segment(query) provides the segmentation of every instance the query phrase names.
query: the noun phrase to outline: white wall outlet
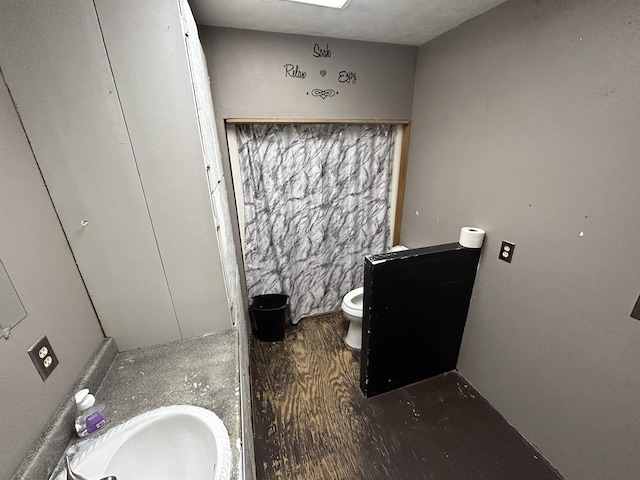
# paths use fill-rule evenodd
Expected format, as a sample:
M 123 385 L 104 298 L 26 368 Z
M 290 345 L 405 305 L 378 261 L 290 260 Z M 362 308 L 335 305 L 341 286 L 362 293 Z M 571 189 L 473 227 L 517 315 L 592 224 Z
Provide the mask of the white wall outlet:
M 515 248 L 515 244 L 507 241 L 502 241 L 502 243 L 499 258 L 500 259 L 506 262 L 511 263 L 512 258 Z
M 45 381 L 58 364 L 58 360 L 46 336 L 42 336 L 28 351 L 28 353 L 43 381 Z

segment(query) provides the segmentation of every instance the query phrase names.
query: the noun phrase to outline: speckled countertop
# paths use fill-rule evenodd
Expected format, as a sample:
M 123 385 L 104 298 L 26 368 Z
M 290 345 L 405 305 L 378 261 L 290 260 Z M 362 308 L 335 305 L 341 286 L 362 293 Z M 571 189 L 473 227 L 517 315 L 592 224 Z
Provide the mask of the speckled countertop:
M 233 462 L 232 479 L 242 479 L 242 469 L 239 377 L 237 335 L 235 329 L 209 335 L 125 352 L 117 355 L 102 384 L 95 394 L 98 401 L 105 403 L 109 427 L 113 427 L 135 416 L 161 406 L 185 404 L 199 406 L 213 411 L 225 424 L 230 438 Z M 91 437 L 83 440 L 75 439 L 73 443 L 92 441 Z M 57 469 L 51 478 L 57 475 Z

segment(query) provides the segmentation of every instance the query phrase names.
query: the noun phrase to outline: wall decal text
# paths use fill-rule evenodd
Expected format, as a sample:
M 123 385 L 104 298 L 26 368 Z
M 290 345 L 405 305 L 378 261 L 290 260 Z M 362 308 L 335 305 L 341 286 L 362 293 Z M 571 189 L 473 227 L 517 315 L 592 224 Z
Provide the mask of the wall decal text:
M 353 72 L 343 70 L 339 72 L 338 77 L 338 81 L 341 83 L 348 83 L 355 84 L 357 80 L 357 77 L 356 72 Z
M 318 43 L 315 43 L 313 49 L 313 56 L 317 58 L 326 58 L 331 57 L 331 51 L 328 44 L 327 43 L 326 48 L 322 48 Z
M 285 73 L 286 77 L 302 79 L 306 78 L 307 74 L 306 71 L 300 69 L 298 65 L 294 65 L 288 63 L 284 65 Z

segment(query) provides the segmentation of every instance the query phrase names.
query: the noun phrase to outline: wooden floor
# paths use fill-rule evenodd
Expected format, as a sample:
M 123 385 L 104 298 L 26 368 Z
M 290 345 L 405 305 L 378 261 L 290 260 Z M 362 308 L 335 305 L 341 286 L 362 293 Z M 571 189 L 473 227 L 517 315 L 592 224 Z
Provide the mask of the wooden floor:
M 284 341 L 269 344 L 252 338 L 250 353 L 257 479 L 325 480 L 392 479 L 495 480 L 562 479 L 560 475 L 457 373 L 450 373 L 366 400 L 359 388 L 359 352 L 348 349 L 343 342 L 347 326 L 338 313 L 302 320 L 298 326 L 289 326 Z

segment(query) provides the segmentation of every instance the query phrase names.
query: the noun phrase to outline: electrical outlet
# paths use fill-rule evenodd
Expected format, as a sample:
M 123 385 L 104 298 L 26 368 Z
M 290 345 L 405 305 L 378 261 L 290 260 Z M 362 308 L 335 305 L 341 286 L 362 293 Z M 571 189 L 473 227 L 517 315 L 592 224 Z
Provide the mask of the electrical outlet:
M 515 244 L 510 242 L 504 241 L 502 241 L 502 243 L 499 258 L 504 261 L 510 263 L 511 263 L 512 258 L 515 248 Z
M 45 381 L 58 364 L 58 360 L 46 336 L 44 336 L 36 342 L 28 351 L 28 353 L 43 381 Z

